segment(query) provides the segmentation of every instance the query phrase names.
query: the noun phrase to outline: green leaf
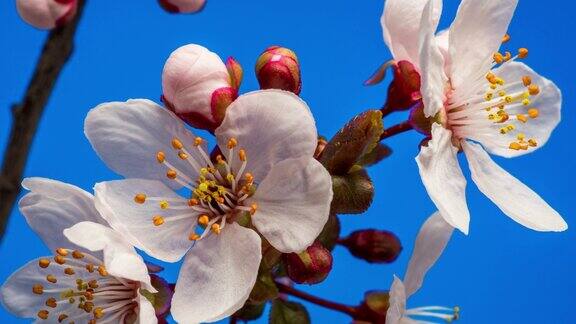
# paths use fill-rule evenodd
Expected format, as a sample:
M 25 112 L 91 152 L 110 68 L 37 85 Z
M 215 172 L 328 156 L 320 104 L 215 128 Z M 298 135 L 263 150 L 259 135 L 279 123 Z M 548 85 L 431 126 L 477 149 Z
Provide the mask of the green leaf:
M 302 304 L 295 302 L 285 301 L 281 299 L 274 300 L 270 314 L 269 323 L 274 324 L 310 324 L 310 317 L 307 310 Z
M 360 157 L 356 164 L 365 167 L 371 166 L 376 164 L 388 157 L 392 154 L 392 150 L 386 145 L 379 142 L 375 148 L 371 151 L 367 153 Z
M 234 314 L 234 317 L 240 320 L 244 321 L 248 321 L 255 320 L 261 317 L 264 311 L 264 310 L 266 303 L 257 304 L 247 303 L 243 306 L 243 307 Z
M 331 213 L 342 214 L 357 214 L 362 213 L 367 210 L 373 201 L 374 193 L 374 187 L 370 178 L 365 169 L 361 169 L 342 176 L 333 176 L 332 178 L 334 195 L 331 206 Z
M 329 218 L 323 230 L 319 235 L 317 239 L 325 248 L 329 250 L 333 250 L 340 235 L 340 222 L 336 214 L 330 214 Z
M 378 110 L 369 110 L 357 116 L 347 123 L 330 141 L 326 146 L 319 160 L 332 175 L 345 175 L 360 158 L 374 149 L 378 143 L 383 130 L 382 113 Z
M 268 272 L 261 272 L 258 277 L 255 284 L 253 289 L 249 297 L 249 302 L 256 304 L 263 303 L 269 300 L 271 300 L 277 297 L 279 292 L 277 287 L 270 273 Z

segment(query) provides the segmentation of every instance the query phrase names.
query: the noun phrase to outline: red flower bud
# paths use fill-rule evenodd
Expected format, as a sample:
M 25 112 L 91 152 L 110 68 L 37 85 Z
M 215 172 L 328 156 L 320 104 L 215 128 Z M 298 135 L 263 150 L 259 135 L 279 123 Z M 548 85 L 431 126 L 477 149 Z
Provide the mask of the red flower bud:
M 363 230 L 355 231 L 346 238 L 342 239 L 339 243 L 347 247 L 350 252 L 356 257 L 364 260 L 370 263 L 390 263 L 396 260 L 402 249 L 399 239 L 391 232 L 387 231 L 368 229 L 370 230 Z
M 304 251 L 300 253 L 283 254 L 284 261 L 289 278 L 295 282 L 298 283 L 314 284 L 322 282 L 328 275 L 332 268 L 333 259 L 330 251 L 317 242 L 316 242 Z
M 51 29 L 55 27 L 64 25 L 68 22 L 75 16 L 77 8 L 77 0 L 17 0 L 16 4 L 18 13 L 20 14 L 21 18 L 34 27 L 42 29 Z
M 279 89 L 293 92 L 298 95 L 301 90 L 301 75 L 298 60 L 295 53 L 289 49 L 277 46 L 272 46 L 265 50 L 258 59 L 256 65 L 256 73 L 261 89 Z
M 231 84 L 232 80 L 226 66 L 216 54 L 199 45 L 190 44 L 179 48 L 171 54 L 164 66 L 162 77 L 163 94 L 162 99 L 166 106 L 186 122 L 194 127 L 212 131 L 218 127 L 224 118 L 226 108 L 237 96 L 237 89 Z M 239 84 L 237 73 L 235 77 L 235 84 Z
M 386 323 L 386 319 L 387 311 L 389 307 L 389 293 L 386 291 L 370 291 L 365 293 L 364 299 L 362 303 L 358 308 L 358 310 L 354 317 L 355 323 L 361 323 L 384 324 Z
M 388 94 L 386 106 L 389 111 L 396 111 L 405 110 L 410 108 L 421 99 L 421 95 L 420 91 L 421 81 L 419 72 L 416 69 L 413 64 L 407 61 L 400 61 L 392 66 L 394 73 L 394 78 L 388 89 Z
M 158 2 L 163 9 L 170 13 L 193 13 L 201 11 L 205 5 L 205 0 L 158 0 Z

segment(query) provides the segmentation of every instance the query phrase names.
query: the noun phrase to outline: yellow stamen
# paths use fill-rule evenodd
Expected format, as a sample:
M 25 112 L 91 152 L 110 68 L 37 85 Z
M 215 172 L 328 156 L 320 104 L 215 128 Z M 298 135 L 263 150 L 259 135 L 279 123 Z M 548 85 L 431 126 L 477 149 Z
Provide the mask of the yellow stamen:
M 517 138 L 519 141 L 523 141 L 525 138 L 525 134 L 523 133 L 519 133 L 518 135 L 517 133 Z
M 504 60 L 505 61 L 509 61 L 512 57 L 511 53 L 507 51 L 506 53 L 505 51 Z
M 520 144 L 515 142 L 511 142 L 513 143 L 510 143 L 509 148 L 515 150 L 520 150 Z
M 146 195 L 142 193 L 139 193 L 135 195 L 134 200 L 136 203 L 141 204 L 145 203 L 147 197 Z
M 165 160 L 165 153 L 161 151 L 159 151 L 156 156 L 157 160 L 159 163 L 163 163 Z
M 530 95 L 534 96 L 539 94 L 540 93 L 540 89 L 539 89 L 538 85 L 534 84 L 532 84 L 527 87 L 527 88 Z
M 59 255 L 63 256 L 67 256 L 68 255 L 68 251 L 66 249 L 62 248 L 58 248 L 57 250 L 56 248 L 56 253 Z
M 523 105 L 526 106 L 530 105 L 531 103 L 532 102 L 528 99 L 523 99 L 522 102 Z
M 169 207 L 169 203 L 166 201 L 161 201 L 159 204 L 161 209 L 168 209 Z
M 175 170 L 169 169 L 166 174 L 166 176 L 170 179 L 175 179 L 177 176 L 177 172 Z
M 485 100 L 488 101 L 492 100 L 493 98 L 493 94 L 488 92 L 488 93 L 485 94 Z
M 32 288 L 33 293 L 39 295 L 43 294 L 43 286 L 40 284 L 34 284 Z
M 183 147 L 183 145 L 181 141 L 177 138 L 173 138 L 171 143 L 173 148 L 179 150 L 181 150 Z
M 521 121 L 522 123 L 526 123 L 528 119 L 527 119 L 526 115 L 521 114 L 517 114 L 516 116 L 517 120 Z
M 518 57 L 522 59 L 527 57 L 528 53 L 528 49 L 526 48 L 520 48 L 518 51 Z
M 500 53 L 495 53 L 493 57 L 494 61 L 498 64 L 500 64 L 504 62 L 504 56 Z
M 99 307 L 95 308 L 93 312 L 94 316 L 96 319 L 100 319 L 104 316 L 104 312 L 103 308 Z
M 539 115 L 539 110 L 535 108 L 532 108 L 528 110 L 528 114 L 530 118 L 534 119 L 538 117 Z
M 219 234 L 221 233 L 221 229 L 219 224 L 212 224 L 211 228 L 212 232 L 216 233 L 214 234 Z
M 165 222 L 163 217 L 158 215 L 157 215 L 153 217 L 153 224 L 156 226 L 160 226 L 164 224 L 164 222 Z
M 198 224 L 203 225 L 201 226 L 206 226 L 209 222 L 209 217 L 206 215 L 201 215 L 198 219 Z
M 249 207 L 251 207 L 250 214 L 253 215 L 255 214 L 258 208 L 258 205 L 255 203 L 254 203 Z
M 527 87 L 528 86 L 532 83 L 532 80 L 530 76 L 523 76 L 522 79 L 523 84 Z
M 98 271 L 100 275 L 104 277 L 108 275 L 108 273 L 105 267 L 106 266 L 101 265 L 99 266 L 98 267 Z
M 88 264 L 86 265 L 86 269 L 89 273 L 93 273 L 94 271 L 94 265 L 92 264 Z
M 66 263 L 65 262 L 65 261 L 63 257 L 59 255 L 56 255 L 54 258 L 55 262 L 61 265 Z
M 237 146 L 237 142 L 236 138 L 230 138 L 230 140 L 228 142 L 227 147 L 230 149 L 232 149 Z
M 502 39 L 502 43 L 506 43 L 506 42 L 510 41 L 511 38 L 509 34 L 505 34 Z
M 190 207 L 195 206 L 199 204 L 198 200 L 194 198 L 188 200 L 188 204 Z
M 239 159 L 243 162 L 245 162 L 247 157 L 246 158 L 246 153 L 244 149 L 241 149 L 239 152 Z
M 47 268 L 50 264 L 50 260 L 44 258 L 39 260 L 39 267 L 42 268 Z
M 189 157 L 188 156 L 187 154 L 183 152 L 179 152 L 178 155 L 179 158 L 183 160 L 185 160 Z
M 70 276 L 75 274 L 75 272 L 73 268 L 67 267 L 69 268 L 65 268 L 64 271 L 64 272 L 66 275 L 70 275 Z
M 45 303 L 45 305 L 52 308 L 56 308 L 57 306 L 57 302 L 55 298 L 51 297 L 52 298 L 47 299 Z
M 189 240 L 192 241 L 196 241 L 200 239 L 200 235 L 196 234 L 197 233 L 193 233 L 189 235 Z
M 61 323 L 66 319 L 68 318 L 68 315 L 64 314 L 60 314 L 58 317 L 59 324 L 60 323 Z
M 55 283 L 57 282 L 57 278 L 53 275 L 50 274 L 46 276 L 46 280 L 51 283 Z
M 39 310 L 37 314 L 39 318 L 44 320 L 48 319 L 49 313 L 49 311 L 45 310 Z
M 529 145 L 533 147 L 536 147 L 537 145 L 537 143 L 535 139 L 529 139 L 528 142 Z
M 203 143 L 203 139 L 200 137 L 196 137 L 194 140 L 194 146 L 198 146 L 202 144 Z

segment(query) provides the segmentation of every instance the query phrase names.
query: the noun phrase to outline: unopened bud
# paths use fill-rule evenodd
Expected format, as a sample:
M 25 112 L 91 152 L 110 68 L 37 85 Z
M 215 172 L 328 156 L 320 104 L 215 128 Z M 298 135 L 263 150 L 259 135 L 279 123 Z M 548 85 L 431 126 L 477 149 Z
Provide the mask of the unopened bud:
M 347 247 L 350 252 L 356 257 L 371 263 L 390 263 L 396 260 L 402 249 L 401 243 L 400 242 L 396 235 L 391 232 L 387 231 L 368 229 L 370 230 L 361 230 L 353 232 L 347 237 L 341 240 L 339 243 Z
M 17 10 L 22 19 L 34 27 L 42 29 L 51 29 L 55 27 L 64 25 L 68 22 L 75 16 L 77 8 L 77 0 L 17 0 L 16 2 Z
M 407 61 L 400 61 L 392 66 L 394 73 L 394 78 L 388 89 L 388 94 L 386 106 L 392 111 L 399 111 L 408 109 L 421 99 L 421 95 L 420 91 L 421 81 L 420 75 L 413 64 Z
M 193 13 L 201 11 L 205 5 L 205 0 L 158 0 L 158 2 L 163 9 L 170 13 Z
M 330 251 L 317 242 L 316 242 L 304 251 L 300 253 L 292 253 L 283 255 L 288 275 L 290 279 L 297 283 L 315 284 L 323 281 L 328 275 L 332 268 L 333 259 Z
M 191 44 L 179 48 L 171 54 L 165 64 L 162 76 L 163 95 L 162 99 L 166 106 L 191 126 L 212 131 L 219 126 L 224 117 L 226 108 L 237 96 L 237 90 L 231 85 L 228 70 L 218 55 L 199 45 Z
M 314 158 L 318 159 L 320 157 L 324 150 L 328 142 L 325 137 L 321 136 L 318 137 L 317 145 L 316 149 L 314 153 Z
M 298 95 L 301 90 L 301 76 L 299 63 L 295 53 L 289 49 L 277 46 L 272 46 L 265 50 L 258 59 L 256 65 L 256 73 L 261 89 L 279 89 L 293 92 Z
M 354 316 L 354 320 L 357 322 L 362 322 L 380 324 L 386 324 L 386 319 L 387 313 L 389 306 L 389 293 L 385 291 L 370 291 L 365 293 L 365 297 Z

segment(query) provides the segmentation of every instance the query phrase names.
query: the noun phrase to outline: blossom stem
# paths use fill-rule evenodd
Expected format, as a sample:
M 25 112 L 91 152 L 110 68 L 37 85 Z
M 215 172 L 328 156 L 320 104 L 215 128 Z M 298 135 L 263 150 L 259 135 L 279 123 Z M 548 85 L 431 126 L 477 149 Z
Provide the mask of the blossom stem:
M 302 299 L 322 307 L 344 313 L 354 318 L 358 312 L 357 308 L 352 306 L 347 305 L 334 302 L 312 295 L 285 284 L 277 282 L 275 282 L 280 292 L 289 295 Z
M 386 117 L 387 116 L 393 112 L 395 112 L 394 111 L 391 106 L 390 106 L 386 103 L 380 110 L 382 113 L 382 117 Z
M 385 139 L 393 136 L 413 129 L 413 127 L 409 121 L 405 121 L 401 123 L 388 128 L 384 130 L 380 138 L 380 140 L 384 140 Z
M 73 20 L 61 27 L 57 27 L 51 31 L 45 43 L 35 69 L 32 79 L 29 84 L 24 97 L 21 103 L 15 104 L 12 109 L 13 123 L 5 151 L 0 176 L 0 240 L 4 233 L 12 207 L 20 191 L 20 184 L 32 142 L 45 107 L 59 75 L 72 53 L 74 36 L 86 1 L 80 0 L 78 3 L 77 12 Z

